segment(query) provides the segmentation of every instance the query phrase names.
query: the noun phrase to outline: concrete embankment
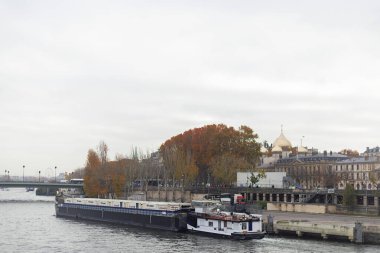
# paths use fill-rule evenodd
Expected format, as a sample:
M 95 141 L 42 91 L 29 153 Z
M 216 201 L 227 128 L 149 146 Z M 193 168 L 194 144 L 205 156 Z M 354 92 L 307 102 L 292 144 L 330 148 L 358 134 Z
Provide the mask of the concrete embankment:
M 338 220 L 333 222 L 328 220 L 335 218 L 333 217 L 320 216 L 318 221 L 315 216 L 313 220 L 282 219 L 284 218 L 282 216 L 280 220 L 271 215 L 265 216 L 264 228 L 269 235 L 291 235 L 301 237 L 318 237 L 322 239 L 339 240 L 346 240 L 354 243 L 363 244 L 380 244 L 380 225 L 370 225 L 359 222 L 341 222 Z

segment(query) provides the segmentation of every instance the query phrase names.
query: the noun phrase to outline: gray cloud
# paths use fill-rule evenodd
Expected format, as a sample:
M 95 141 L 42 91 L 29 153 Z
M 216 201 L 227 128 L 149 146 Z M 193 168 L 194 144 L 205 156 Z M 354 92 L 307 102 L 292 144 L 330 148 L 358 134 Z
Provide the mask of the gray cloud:
M 148 1 L 2 1 L 0 5 L 0 128 L 0 149 L 2 153 L 0 168 L 11 170 L 13 174 L 21 174 L 23 164 L 27 164 L 27 173 L 32 174 L 41 169 L 58 166 L 61 171 L 70 171 L 84 164 L 87 150 L 95 147 L 100 140 L 105 140 L 111 148 L 111 157 L 116 153 L 128 153 L 132 145 L 153 150 L 170 137 L 191 128 L 213 123 L 225 123 L 232 126 L 249 125 L 259 134 L 261 140 L 273 141 L 279 133 L 281 124 L 285 124 L 285 134 L 297 146 L 301 137 L 305 135 L 304 144 L 326 150 L 339 150 L 347 147 L 362 150 L 367 146 L 377 146 L 380 135 L 377 128 L 380 122 L 378 115 L 380 54 L 379 14 L 380 4 L 376 1 L 321 1 L 315 2 L 289 1 L 170 1 L 166 2 Z

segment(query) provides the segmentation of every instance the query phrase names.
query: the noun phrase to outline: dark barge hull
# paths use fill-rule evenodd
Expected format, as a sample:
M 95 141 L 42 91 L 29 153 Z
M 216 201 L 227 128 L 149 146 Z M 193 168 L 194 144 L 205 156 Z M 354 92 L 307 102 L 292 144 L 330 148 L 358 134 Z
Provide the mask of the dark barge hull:
M 178 212 L 164 211 L 141 209 L 122 208 L 114 207 L 106 207 L 85 205 L 71 204 L 64 203 L 62 204 L 56 204 L 56 217 L 62 217 L 95 221 L 136 226 L 177 232 L 186 230 L 186 212 Z

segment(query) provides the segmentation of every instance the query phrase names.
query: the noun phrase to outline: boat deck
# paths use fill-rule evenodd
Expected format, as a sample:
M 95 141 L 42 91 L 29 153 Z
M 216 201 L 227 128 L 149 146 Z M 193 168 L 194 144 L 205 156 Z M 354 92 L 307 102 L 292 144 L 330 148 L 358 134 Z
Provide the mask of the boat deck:
M 193 213 L 191 214 L 199 218 L 210 219 L 214 220 L 229 221 L 235 222 L 252 221 L 260 221 L 260 218 L 258 217 L 253 217 L 247 214 L 234 214 L 232 215 L 224 213 Z

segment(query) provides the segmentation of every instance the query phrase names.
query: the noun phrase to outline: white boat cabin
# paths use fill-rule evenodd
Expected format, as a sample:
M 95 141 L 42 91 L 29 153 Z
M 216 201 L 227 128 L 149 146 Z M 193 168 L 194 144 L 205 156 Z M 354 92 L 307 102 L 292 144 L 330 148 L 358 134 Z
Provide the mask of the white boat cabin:
M 187 228 L 191 231 L 231 237 L 235 235 L 262 234 L 262 216 L 243 213 L 229 212 L 224 212 L 219 210 L 218 207 L 221 205 L 216 201 L 193 201 L 192 204 L 195 208 L 192 221 L 188 223 Z

